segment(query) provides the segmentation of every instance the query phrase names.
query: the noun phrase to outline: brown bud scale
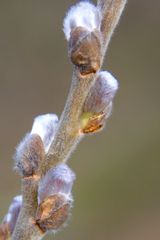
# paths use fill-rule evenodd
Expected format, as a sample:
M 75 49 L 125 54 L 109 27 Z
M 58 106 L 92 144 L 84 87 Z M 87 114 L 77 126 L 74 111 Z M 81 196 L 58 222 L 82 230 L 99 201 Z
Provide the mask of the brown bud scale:
M 81 131 L 85 134 L 92 133 L 94 133 L 102 129 L 104 124 L 103 125 L 103 121 L 105 117 L 105 113 L 102 112 L 102 113 L 91 115 L 93 116 L 90 116 L 86 125 L 86 126 L 83 127 Z
M 100 34 L 97 30 L 92 32 L 91 32 L 87 30 L 82 27 L 77 27 L 72 31 L 71 36 L 69 43 L 69 50 L 72 63 L 78 67 L 81 74 L 84 75 L 95 73 L 99 70 L 100 66 L 101 49 L 100 38 Z
M 0 226 L 0 240 L 4 240 L 9 239 L 11 234 L 10 230 L 9 225 L 8 223 L 2 223 Z
M 69 210 L 71 206 L 71 203 L 65 199 L 63 195 L 55 194 L 57 195 L 54 195 L 50 196 L 41 203 L 38 208 L 36 216 L 36 223 L 39 225 L 40 229 L 44 232 L 51 230 L 56 230 L 62 226 L 65 223 L 68 218 L 69 214 Z

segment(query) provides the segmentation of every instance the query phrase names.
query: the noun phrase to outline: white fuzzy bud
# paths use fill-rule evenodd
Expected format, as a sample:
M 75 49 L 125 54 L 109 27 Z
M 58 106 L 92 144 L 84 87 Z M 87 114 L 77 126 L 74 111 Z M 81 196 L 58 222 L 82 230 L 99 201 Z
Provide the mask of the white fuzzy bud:
M 118 82 L 109 72 L 105 71 L 98 73 L 94 84 L 90 90 L 90 91 L 84 103 L 82 116 L 81 119 L 81 132 L 86 134 L 87 133 L 95 133 L 98 131 L 102 130 L 105 125 L 106 119 L 110 116 L 112 109 L 112 101 L 115 95 L 118 88 Z
M 28 177 L 33 175 L 36 174 L 39 167 L 44 158 L 45 154 L 44 146 L 41 137 L 37 134 L 27 134 L 17 147 L 16 152 L 14 156 L 15 162 L 15 169 L 19 172 L 21 176 Z
M 75 175 L 74 173 L 66 164 L 62 163 L 51 169 L 50 169 L 42 179 L 39 185 L 38 194 L 38 200 L 39 204 L 41 202 L 47 197 L 51 195 L 58 194 L 62 194 L 70 198 L 71 194 L 72 186 L 75 179 Z
M 70 214 L 70 210 L 72 206 L 73 199 L 71 193 L 73 182 L 75 179 L 75 175 L 72 171 L 67 165 L 62 163 L 58 165 L 54 168 L 50 169 L 39 183 L 38 194 L 38 206 L 36 214 L 36 222 L 39 226 L 44 232 L 51 230 L 54 231 L 58 230 L 59 228 L 65 224 Z
M 96 113 L 105 112 L 105 109 L 107 109 L 109 104 L 111 103 L 118 89 L 118 82 L 109 72 L 105 71 L 102 71 L 98 73 L 95 83 L 91 89 L 89 94 L 84 104 L 84 112 L 91 112 Z
M 58 122 L 58 118 L 57 115 L 53 114 L 44 114 L 46 115 L 41 115 L 36 117 L 34 120 L 33 126 L 31 132 L 31 134 L 38 134 L 41 138 L 43 142 L 45 150 L 45 152 L 47 152 L 54 138 L 57 127 Z
M 71 7 L 66 16 L 64 20 L 63 26 L 63 30 L 68 41 L 70 39 L 70 35 L 72 30 L 77 27 L 82 27 L 91 32 L 95 30 L 95 29 L 100 30 L 100 26 L 101 20 L 99 12 L 96 6 L 87 1 L 82 1 Z
M 118 89 L 118 82 L 116 78 L 110 73 L 107 71 L 101 71 L 100 73 L 99 71 L 98 78 L 104 79 L 102 80 L 106 82 L 106 96 L 108 93 L 108 100 L 111 101 L 114 97 Z

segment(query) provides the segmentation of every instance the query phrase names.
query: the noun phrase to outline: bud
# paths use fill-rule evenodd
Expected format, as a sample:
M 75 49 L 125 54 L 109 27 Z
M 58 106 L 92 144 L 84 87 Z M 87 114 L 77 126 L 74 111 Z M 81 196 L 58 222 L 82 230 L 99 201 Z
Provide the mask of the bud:
M 15 157 L 14 155 L 15 163 L 15 169 L 19 172 L 21 176 L 26 177 L 32 176 L 32 175 L 36 174 L 37 171 L 39 167 L 45 156 L 44 147 L 43 143 L 39 135 L 35 134 L 27 134 L 23 140 L 21 141 L 16 150 Z
M 69 53 L 72 63 L 78 67 L 81 74 L 84 75 L 97 72 L 100 67 L 101 45 L 100 23 L 101 21 L 99 12 L 97 8 L 92 4 L 86 1 L 82 1 L 77 4 L 70 9 L 64 21 L 64 28 L 63 28 L 66 38 L 69 43 Z
M 8 239 L 9 235 L 10 237 L 12 233 L 16 224 L 18 217 L 22 204 L 22 196 L 16 196 L 13 200 L 9 208 L 8 212 L 3 221 L 1 226 L 0 227 L 0 239 Z M 5 238 L 1 238 L 1 234 L 3 237 Z
M 96 73 L 99 70 L 100 66 L 101 47 L 100 40 L 100 34 L 99 32 L 95 30 L 96 31 L 91 32 L 81 27 L 77 27 L 72 31 L 71 36 L 69 42 L 69 53 L 72 63 L 78 67 L 81 74 L 84 75 L 92 73 Z
M 63 226 L 66 221 L 67 220 L 69 215 L 70 209 L 72 206 L 73 199 L 71 193 L 73 182 L 75 179 L 75 175 L 71 170 L 66 164 L 59 164 L 54 168 L 50 169 L 40 182 L 38 192 L 38 207 L 36 215 L 36 222 L 42 230 L 43 231 L 45 232 L 49 230 L 57 230 L 62 226 Z
M 60 164 L 59 164 L 55 167 L 50 169 L 42 179 L 40 182 L 38 192 L 38 203 L 41 203 L 47 197 L 51 195 L 57 194 L 62 194 L 66 196 L 68 198 L 70 198 L 70 196 L 74 180 L 75 180 L 75 175 L 73 171 L 67 166 L 67 164 L 62 163 Z
M 118 89 L 118 82 L 110 73 L 106 71 L 101 71 L 103 72 L 99 72 L 95 81 L 95 83 L 92 87 L 85 101 L 83 111 L 86 112 L 97 113 L 97 114 L 101 112 L 106 112 L 108 105 L 113 99 Z
M 85 101 L 83 109 L 83 113 L 81 119 L 81 124 L 82 132 L 85 133 L 92 133 L 102 129 L 105 123 L 105 120 L 110 116 L 112 109 L 112 101 L 115 95 L 118 88 L 118 82 L 109 72 L 105 71 L 99 73 L 96 80 L 94 85 L 92 87 Z
M 16 166 L 15 168 L 19 171 L 22 176 L 27 177 L 32 175 L 36 173 L 39 167 L 45 156 L 45 153 L 47 153 L 50 146 L 54 138 L 58 123 L 58 117 L 54 114 L 44 114 L 46 115 L 41 115 L 35 118 L 31 132 L 25 136 L 25 137 L 18 146 L 14 157 L 16 162 Z
M 58 123 L 58 119 L 57 115 L 53 114 L 45 114 L 43 115 L 37 116 L 34 120 L 33 126 L 32 127 L 31 134 L 38 134 L 41 138 L 43 142 L 45 148 L 45 152 L 47 152 L 54 138 Z

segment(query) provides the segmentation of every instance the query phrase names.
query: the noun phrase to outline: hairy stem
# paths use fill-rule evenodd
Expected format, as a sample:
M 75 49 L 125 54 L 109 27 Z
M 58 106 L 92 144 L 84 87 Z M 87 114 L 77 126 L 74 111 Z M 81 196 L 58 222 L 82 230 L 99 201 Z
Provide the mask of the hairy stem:
M 44 174 L 52 167 L 61 162 L 65 162 L 68 158 L 70 154 L 74 149 L 76 145 L 82 137 L 82 136 L 79 131 L 80 129 L 79 123 L 80 115 L 82 111 L 83 104 L 89 91 L 91 87 L 94 82 L 95 76 L 95 74 L 88 74 L 84 76 L 82 76 L 79 72 L 79 70 L 75 67 L 74 69 L 72 82 L 70 90 L 63 113 L 62 113 L 58 129 L 53 142 L 49 150 L 49 152 L 47 157 L 43 165 L 42 166 L 42 173 Z
M 23 204 L 12 236 L 12 240 L 36 240 L 41 239 L 45 235 L 44 234 L 35 222 L 35 216 L 37 208 L 37 195 L 38 183 L 38 179 L 34 177 L 30 177 L 22 179 L 22 186 Z
M 70 154 L 74 149 L 77 144 L 81 138 L 79 131 L 79 119 L 83 104 L 90 89 L 93 83 L 95 78 L 95 74 L 88 74 L 84 76 L 80 75 L 79 70 L 75 67 L 74 69 L 72 82 L 68 98 L 63 112 L 60 121 L 58 130 L 54 140 L 50 148 L 46 159 L 42 167 L 42 173 L 44 174 L 52 167 L 59 163 L 67 160 Z M 97 4 L 102 14 L 102 19 L 101 30 L 103 37 L 103 54 L 102 59 L 103 59 L 108 45 L 114 30 L 118 22 L 122 12 L 126 3 L 126 0 L 98 0 Z
M 76 145 L 79 141 L 81 137 L 79 133 L 79 119 L 83 104 L 90 89 L 93 83 L 95 78 L 95 74 L 88 74 L 84 76 L 80 75 L 80 74 L 77 68 L 74 68 L 73 78 L 68 98 L 63 112 L 60 121 L 58 130 L 54 140 L 49 150 L 48 156 L 47 156 L 46 160 L 42 166 L 42 173 L 45 174 L 50 168 L 59 163 L 67 160 L 70 154 L 74 149 Z M 103 37 L 103 51 L 102 61 L 105 54 L 108 45 L 114 30 L 118 22 L 127 0 L 98 0 L 97 4 L 100 9 L 102 16 L 101 30 Z
M 45 159 L 45 161 L 43 161 L 38 174 L 40 177 L 36 176 L 32 176 L 28 177 L 22 179 L 22 186 L 23 204 L 12 236 L 12 240 L 37 240 L 42 239 L 45 234 L 36 223 L 35 218 L 38 204 L 37 200 L 38 184 L 39 180 L 42 175 L 45 175 L 48 170 L 58 164 L 58 163 L 65 162 L 80 140 L 83 136 L 80 130 L 80 119 L 84 102 L 91 88 L 95 81 L 96 73 L 92 73 L 81 75 L 78 67 L 74 66 L 73 76 L 69 94 L 66 103 L 64 110 L 61 116 L 58 128 L 56 134 Z M 114 30 L 118 22 L 122 12 L 126 3 L 126 0 L 98 0 L 97 3 L 99 9 L 102 15 L 101 31 L 102 35 L 102 55 L 100 60 L 101 64 L 102 64 L 105 53 Z
M 116 27 L 119 21 L 119 20 L 124 8 L 127 1 L 128 0 L 98 0 L 97 3 L 98 6 L 102 14 L 101 33 L 102 31 L 103 38 L 104 54 L 105 56 L 105 53 L 111 38 Z

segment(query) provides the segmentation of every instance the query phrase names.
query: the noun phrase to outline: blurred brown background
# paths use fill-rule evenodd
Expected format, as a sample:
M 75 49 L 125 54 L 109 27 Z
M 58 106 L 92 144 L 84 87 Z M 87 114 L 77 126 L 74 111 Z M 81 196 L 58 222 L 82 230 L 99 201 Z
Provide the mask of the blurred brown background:
M 92 137 L 86 138 L 80 145 L 69 161 L 70 166 L 77 174 L 77 179 L 74 188 L 74 194 L 75 202 L 69 226 L 59 233 L 45 239 L 68 240 L 72 239 L 81 240 L 104 240 L 108 239 L 115 240 L 156 240 L 160 239 L 160 132 L 159 128 L 160 120 L 160 83 L 159 79 L 160 73 L 160 13 L 160 2 L 156 0 L 129 0 L 124 14 L 111 42 L 104 66 L 116 76 L 120 83 L 120 87 L 115 101 L 113 114 L 104 132 Z M 31 129 L 33 118 L 40 113 L 56 112 L 60 117 L 70 85 L 72 68 L 67 57 L 67 47 L 62 30 L 62 21 L 68 7 L 77 1 L 29 0 L 25 1 L 0 0 L 0 130 L 0 217 L 2 218 L 6 212 L 13 196 L 20 194 L 20 178 L 12 171 L 13 163 L 12 157 L 17 144 L 27 131 Z

